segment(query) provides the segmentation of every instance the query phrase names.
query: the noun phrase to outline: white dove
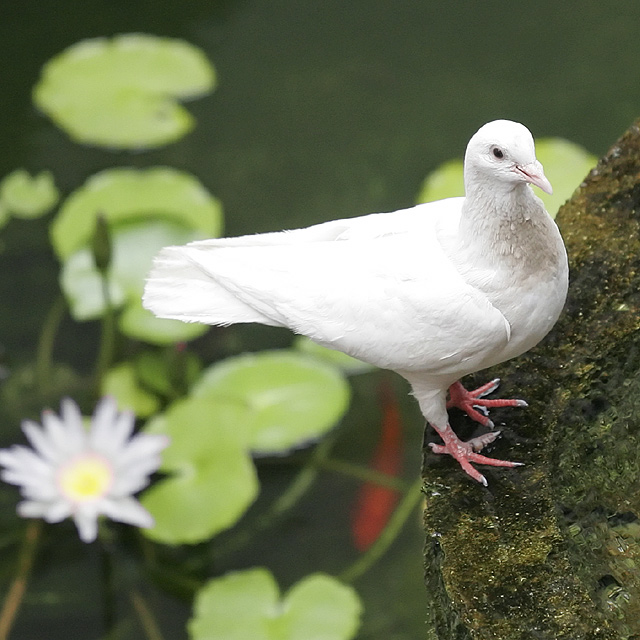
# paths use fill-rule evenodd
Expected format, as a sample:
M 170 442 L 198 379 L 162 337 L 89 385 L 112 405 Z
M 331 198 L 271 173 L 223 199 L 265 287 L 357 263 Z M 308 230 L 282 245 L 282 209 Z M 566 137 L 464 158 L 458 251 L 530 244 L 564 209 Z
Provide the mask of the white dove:
M 423 414 L 443 440 L 443 445 L 431 444 L 432 451 L 452 455 L 469 475 L 486 486 L 486 479 L 470 463 L 509 467 L 521 464 L 489 458 L 477 453 L 500 433 L 493 431 L 463 443 L 449 426 L 447 408 L 455 405 L 483 425 L 493 427 L 488 417 L 475 410 L 495 406 L 527 406 L 522 400 L 487 400 L 482 397 L 497 388 L 497 380 L 469 392 L 458 381 L 461 377 L 523 354 L 539 342 L 553 327 L 563 307 L 568 287 L 568 266 L 565 248 L 558 228 L 528 184 L 551 194 L 552 188 L 536 158 L 533 137 L 525 125 L 501 119 L 481 127 L 467 145 L 464 167 L 465 197 L 446 199 L 402 210 L 333 221 L 295 230 L 193 242 L 185 246 L 163 248 L 156 258 L 145 287 L 143 305 L 158 316 L 217 325 L 253 323 L 285 327 L 376 366 L 396 371 L 409 382 Z

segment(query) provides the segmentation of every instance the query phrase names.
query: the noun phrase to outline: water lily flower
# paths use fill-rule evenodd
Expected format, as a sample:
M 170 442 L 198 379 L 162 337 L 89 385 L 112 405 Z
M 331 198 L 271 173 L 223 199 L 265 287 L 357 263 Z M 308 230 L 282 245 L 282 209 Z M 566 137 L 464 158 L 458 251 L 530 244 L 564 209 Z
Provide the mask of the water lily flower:
M 119 412 L 115 400 L 105 396 L 96 407 L 89 429 L 85 428 L 78 405 L 69 398 L 62 399 L 60 416 L 49 410 L 42 412 L 42 426 L 30 420 L 23 421 L 22 428 L 33 449 L 18 444 L 0 451 L 1 478 L 6 482 L 20 486 L 24 499 L 17 507 L 19 516 L 30 518 L 40 517 L 49 522 L 59 522 L 68 517 L 73 518 L 82 541 L 89 542 L 96 540 L 99 516 L 104 515 L 113 520 L 141 527 L 152 527 L 154 523 L 152 516 L 132 495 L 148 485 L 150 476 L 161 465 L 160 453 L 168 444 L 168 438 L 158 435 L 140 434 L 132 435 L 135 415 L 128 411 Z

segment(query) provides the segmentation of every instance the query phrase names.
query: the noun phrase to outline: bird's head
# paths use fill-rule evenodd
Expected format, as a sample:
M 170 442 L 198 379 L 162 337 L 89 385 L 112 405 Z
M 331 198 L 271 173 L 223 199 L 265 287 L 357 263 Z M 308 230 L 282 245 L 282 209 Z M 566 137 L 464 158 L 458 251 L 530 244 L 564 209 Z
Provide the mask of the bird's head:
M 552 194 L 552 186 L 544 174 L 542 165 L 536 158 L 533 136 L 525 126 L 519 123 L 507 120 L 497 120 L 488 123 L 481 127 L 470 140 L 465 155 L 465 185 L 467 192 L 480 181 L 497 189 L 501 185 L 509 191 L 520 185 L 529 183 L 537 186 L 547 193 Z

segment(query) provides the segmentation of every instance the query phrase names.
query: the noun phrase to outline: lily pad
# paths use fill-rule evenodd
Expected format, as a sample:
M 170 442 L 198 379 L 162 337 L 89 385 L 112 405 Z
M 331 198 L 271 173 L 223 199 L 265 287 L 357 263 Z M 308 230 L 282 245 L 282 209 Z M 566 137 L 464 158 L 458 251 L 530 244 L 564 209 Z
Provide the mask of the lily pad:
M 0 198 L 0 229 L 6 225 L 10 218 L 10 212 L 8 208 L 3 204 Z
M 337 368 L 296 352 L 283 350 L 248 354 L 229 359 L 214 365 L 204 372 L 192 391 L 194 396 L 214 400 L 232 400 L 244 407 L 245 416 L 244 420 L 249 427 L 248 447 L 256 454 L 280 454 L 319 438 L 331 429 L 346 411 L 349 400 L 349 387 L 343 375 Z
M 109 169 L 94 175 L 66 199 L 51 227 L 51 240 L 57 255 L 63 261 L 69 258 L 75 251 L 90 245 L 98 215 L 103 216 L 111 228 L 125 222 L 138 221 L 143 218 L 163 218 L 197 232 L 199 238 L 217 237 L 222 231 L 222 209 L 218 200 L 212 196 L 194 176 L 168 167 L 156 167 L 144 170 L 129 168 Z
M 101 389 L 101 395 L 109 395 L 115 398 L 120 409 L 131 409 L 137 417 L 145 418 L 156 412 L 159 406 L 159 401 L 157 397 L 141 388 L 138 382 L 134 366 L 130 363 L 122 363 L 110 369 L 104 376 Z
M 550 195 L 542 192 L 535 186 L 535 192 L 542 200 L 551 216 L 555 218 L 560 207 L 573 193 L 596 163 L 598 159 L 579 145 L 560 138 L 547 138 L 536 141 L 536 155 L 544 167 L 546 175 L 553 187 L 554 193 Z M 463 160 L 452 160 L 443 164 L 426 177 L 418 197 L 418 202 L 429 202 L 445 198 L 460 196 L 464 196 L 463 169 Z
M 459 159 L 446 161 L 429 174 L 428 174 L 423 183 L 417 201 L 418 203 L 429 202 L 452 197 L 464 196 L 463 167 L 463 161 Z
M 279 588 L 270 572 L 261 568 L 231 573 L 208 582 L 197 594 L 194 605 L 194 615 L 188 625 L 190 640 L 317 640 L 349 640 L 354 638 L 359 626 L 362 607 L 357 593 L 350 587 L 327 575 L 319 573 L 309 575 L 293 586 L 281 601 Z
M 542 192 L 541 197 L 548 211 L 555 217 L 559 209 L 572 195 L 582 182 L 587 174 L 594 168 L 598 158 L 579 145 L 561 138 L 546 138 L 536 143 L 536 154 L 539 160 L 544 165 L 545 172 L 553 187 L 554 193 L 550 195 Z
M 142 34 L 125 34 L 114 37 L 84 40 L 73 45 L 47 62 L 33 94 L 34 103 L 75 141 L 114 148 L 139 149 L 161 146 L 179 139 L 193 127 L 193 117 L 177 102 L 206 94 L 215 86 L 215 70 L 201 50 L 185 41 Z
M 206 399 L 190 398 L 173 404 L 167 412 L 149 422 L 145 428 L 145 433 L 164 434 L 171 438 L 171 444 L 164 452 L 161 470 L 172 475 L 157 483 L 144 493 L 141 502 L 155 518 L 155 527 L 143 532 L 150 538 L 166 544 L 191 544 L 203 541 L 231 526 L 240 518 L 257 495 L 258 482 L 254 466 L 246 450 L 246 435 L 243 423 L 243 408 L 231 402 L 213 402 Z
M 142 307 L 141 300 L 145 277 L 151 267 L 153 257 L 162 247 L 173 244 L 181 244 L 196 239 L 201 236 L 169 221 L 153 220 L 116 227 L 112 234 L 112 258 L 108 277 L 111 307 L 115 309 L 124 305 L 125 309 L 119 319 L 119 327 L 126 335 L 158 344 L 162 344 L 191 339 L 203 334 L 207 329 L 205 325 L 183 323 L 176 321 L 158 319 Z M 61 286 L 69 302 L 72 315 L 78 320 L 87 320 L 102 317 L 107 307 L 103 289 L 103 279 L 94 262 L 90 248 L 86 247 L 77 251 L 66 260 L 61 271 Z
M 175 345 L 170 349 L 165 349 L 161 351 L 145 351 L 137 356 L 134 363 L 137 377 L 146 387 L 164 396 L 170 397 L 176 395 L 176 384 L 181 391 L 183 387 L 190 387 L 199 376 L 202 368 L 201 362 L 196 354 L 183 348 L 179 345 Z
M 118 318 L 118 327 L 123 334 L 135 339 L 157 345 L 171 345 L 178 342 L 189 341 L 199 337 L 208 331 L 208 326 L 196 323 L 186 323 L 178 320 L 157 318 L 153 313 L 143 308 L 140 297 L 129 300 Z
M 6 176 L 0 184 L 0 201 L 4 209 L 8 211 L 13 217 L 31 219 L 39 217 L 51 210 L 58 200 L 59 194 L 54 181 L 53 175 L 48 171 L 44 171 L 33 177 L 25 170 L 19 169 Z
M 60 274 L 60 284 L 70 306 L 71 313 L 75 319 L 80 321 L 94 319 L 102 316 L 107 306 L 102 277 L 97 270 L 90 250 L 86 248 L 73 254 L 64 264 Z M 122 306 L 126 301 L 125 291 L 116 279 L 110 278 L 108 282 L 108 301 L 112 308 L 116 309 Z

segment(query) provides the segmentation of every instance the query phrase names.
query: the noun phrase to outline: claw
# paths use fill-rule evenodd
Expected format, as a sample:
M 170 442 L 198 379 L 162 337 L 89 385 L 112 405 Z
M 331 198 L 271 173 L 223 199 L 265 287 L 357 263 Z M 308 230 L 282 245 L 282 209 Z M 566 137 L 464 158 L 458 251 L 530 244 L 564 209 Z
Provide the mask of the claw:
M 444 441 L 444 445 L 429 443 L 430 447 L 435 454 L 448 454 L 455 458 L 467 474 L 480 483 L 487 487 L 487 479 L 470 464 L 472 463 L 511 468 L 524 465 L 523 463 L 499 460 L 484 456 L 479 453 L 486 445 L 494 441 L 500 433 L 495 431 L 484 434 L 466 442 L 460 440 L 448 424 L 444 429 L 435 428 Z
M 449 400 L 447 403 L 447 409 L 454 407 L 458 408 L 465 412 L 470 418 L 484 426 L 493 429 L 495 425 L 488 416 L 488 409 L 494 407 L 524 407 L 528 406 L 524 400 L 516 399 L 484 399 L 484 397 L 497 389 L 501 380 L 497 378 L 471 391 L 466 390 L 459 381 L 449 386 Z

